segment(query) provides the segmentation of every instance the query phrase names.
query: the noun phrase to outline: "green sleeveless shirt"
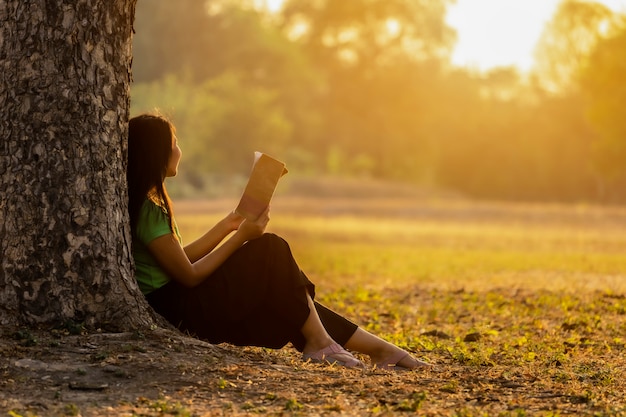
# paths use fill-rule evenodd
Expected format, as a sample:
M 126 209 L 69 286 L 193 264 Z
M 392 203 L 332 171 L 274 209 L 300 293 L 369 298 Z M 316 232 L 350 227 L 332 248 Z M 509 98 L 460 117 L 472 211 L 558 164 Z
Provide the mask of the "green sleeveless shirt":
M 136 267 L 135 274 L 136 279 L 143 294 L 148 294 L 168 283 L 170 279 L 157 262 L 148 249 L 148 244 L 153 240 L 159 237 L 173 233 L 170 228 L 169 221 L 166 210 L 158 205 L 150 199 L 146 199 L 142 205 L 139 215 L 136 229 L 133 235 L 133 255 Z M 178 229 L 174 222 L 174 232 L 179 242 L 182 242 Z

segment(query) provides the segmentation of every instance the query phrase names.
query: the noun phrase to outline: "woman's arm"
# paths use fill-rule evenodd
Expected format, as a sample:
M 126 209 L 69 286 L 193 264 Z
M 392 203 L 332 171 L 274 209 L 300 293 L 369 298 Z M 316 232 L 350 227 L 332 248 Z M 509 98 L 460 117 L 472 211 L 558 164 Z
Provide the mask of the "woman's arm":
M 233 231 L 237 230 L 244 219 L 243 217 L 233 211 L 229 214 L 201 237 L 193 242 L 185 246 L 184 250 L 191 263 L 194 263 L 215 249 L 220 242 Z
M 184 249 L 173 234 L 164 235 L 153 240 L 148 244 L 148 249 L 169 277 L 188 287 L 194 287 L 203 281 L 224 262 L 227 258 L 247 241 L 260 237 L 264 232 L 269 220 L 269 209 L 255 221 L 244 220 L 239 226 L 235 233 L 219 247 L 211 251 L 194 262 L 191 261 Z

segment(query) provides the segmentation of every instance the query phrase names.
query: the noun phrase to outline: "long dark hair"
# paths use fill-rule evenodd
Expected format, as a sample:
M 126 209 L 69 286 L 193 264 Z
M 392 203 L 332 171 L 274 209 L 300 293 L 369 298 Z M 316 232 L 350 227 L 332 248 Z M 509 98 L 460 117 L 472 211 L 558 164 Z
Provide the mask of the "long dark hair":
M 143 114 L 130 119 L 129 126 L 128 155 L 127 176 L 129 200 L 129 211 L 132 234 L 136 232 L 140 209 L 146 198 L 150 198 L 165 209 L 169 219 L 170 227 L 174 232 L 172 204 L 164 184 L 168 165 L 172 152 L 172 148 L 175 132 L 173 124 L 163 116 L 151 114 Z

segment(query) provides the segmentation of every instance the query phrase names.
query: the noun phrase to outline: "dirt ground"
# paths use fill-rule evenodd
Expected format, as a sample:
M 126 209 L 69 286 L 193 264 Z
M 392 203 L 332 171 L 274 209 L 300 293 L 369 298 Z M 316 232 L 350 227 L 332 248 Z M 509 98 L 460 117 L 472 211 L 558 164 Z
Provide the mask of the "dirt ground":
M 625 376 L 623 350 L 612 350 L 609 356 L 596 359 L 611 364 L 610 378 L 597 376 L 592 370 L 580 371 L 590 363 L 583 350 L 567 370 L 558 362 L 510 366 L 495 356 L 491 365 L 467 364 L 442 349 L 414 354 L 435 364 L 436 368 L 401 372 L 371 369 L 359 370 L 302 362 L 298 353 L 289 347 L 279 350 L 237 347 L 225 345 L 216 346 L 167 330 L 117 334 L 84 333 L 72 328 L 49 332 L 3 329 L 0 339 L 0 410 L 7 416 L 117 416 L 292 415 L 356 415 L 493 416 L 561 415 L 626 416 Z M 428 335 L 433 339 L 450 337 L 435 330 Z M 415 295 L 408 302 L 429 302 Z M 574 378 L 561 376 L 574 375 L 574 371 L 583 376 Z M 482 349 L 490 347 L 486 341 Z
M 415 409 L 422 399 L 416 394 L 434 379 L 440 379 L 435 372 L 396 372 L 369 370 L 351 370 L 334 366 L 304 363 L 293 349 L 288 348 L 278 351 L 256 348 L 244 348 L 226 345 L 216 346 L 166 330 L 156 330 L 146 334 L 95 334 L 72 335 L 65 332 L 21 332 L 4 334 L 0 342 L 2 380 L 0 384 L 0 407 L 10 416 L 46 415 L 119 416 L 190 415 L 307 414 L 366 413 L 374 407 L 387 406 Z

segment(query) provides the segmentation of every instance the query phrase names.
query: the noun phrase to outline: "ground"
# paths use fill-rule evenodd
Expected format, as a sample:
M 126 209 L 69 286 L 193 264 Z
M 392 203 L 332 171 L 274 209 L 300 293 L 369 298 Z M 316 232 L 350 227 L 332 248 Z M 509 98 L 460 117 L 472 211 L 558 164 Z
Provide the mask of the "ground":
M 398 344 L 436 367 L 416 371 L 350 370 L 335 366 L 305 363 L 291 346 L 278 350 L 222 345 L 214 346 L 176 332 L 157 329 L 118 334 L 89 331 L 72 324 L 53 330 L 0 328 L 0 416 L 94 416 L 321 415 L 371 416 L 404 415 L 471 417 L 571 416 L 626 417 L 626 286 L 624 282 L 626 209 L 610 207 L 457 203 L 445 199 L 405 201 L 351 199 L 342 198 L 336 201 L 281 200 L 274 202 L 272 223 L 280 235 L 287 235 L 304 270 L 312 272 L 319 287 L 318 299 L 373 332 Z M 233 205 L 231 201 L 178 204 L 177 217 L 184 236 L 198 235 Z M 341 195 L 351 194 L 343 187 Z
M 210 415 L 394 415 L 405 414 L 469 416 L 488 415 L 510 416 L 547 415 L 626 416 L 623 344 L 610 334 L 605 341 L 595 333 L 588 340 L 569 337 L 578 324 L 571 321 L 566 327 L 560 314 L 547 311 L 544 327 L 555 325 L 555 335 L 545 334 L 545 350 L 528 362 L 506 357 L 524 349 L 500 338 L 478 333 L 451 335 L 446 333 L 463 327 L 446 325 L 434 326 L 419 337 L 433 342 L 432 349 L 413 352 L 418 356 L 435 364 L 435 368 L 401 372 L 372 369 L 358 370 L 302 362 L 298 353 L 289 347 L 277 351 L 224 345 L 214 346 L 172 331 L 156 329 L 140 333 L 107 334 L 68 328 L 45 332 L 4 329 L 0 343 L 0 408 L 9 416 L 106 415 L 115 416 Z M 464 311 L 467 299 L 475 303 L 477 316 L 482 316 L 479 306 L 498 299 L 500 303 L 516 302 L 520 305 L 538 303 L 557 294 L 539 293 L 511 294 L 503 292 L 453 294 L 415 289 L 409 296 L 405 290 L 388 290 L 383 296 L 388 299 L 433 307 L 450 304 L 451 299 L 466 300 L 456 308 Z M 596 293 L 594 305 L 616 306 L 614 296 Z M 553 355 L 551 341 L 557 338 L 564 354 L 560 359 Z M 509 325 L 514 319 L 504 318 L 500 332 L 504 334 L 507 326 L 519 329 L 524 325 Z M 596 348 L 605 352 L 602 357 L 590 358 Z M 383 327 L 394 322 L 390 318 L 380 317 Z M 570 312 L 575 310 L 576 303 L 570 301 Z M 615 317 L 623 317 L 624 311 L 618 310 Z M 609 342 L 613 349 L 603 348 Z M 623 306 L 623 297 L 616 300 Z

